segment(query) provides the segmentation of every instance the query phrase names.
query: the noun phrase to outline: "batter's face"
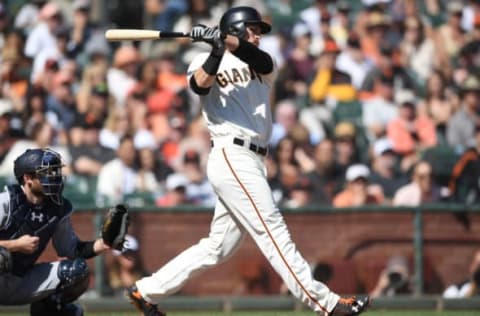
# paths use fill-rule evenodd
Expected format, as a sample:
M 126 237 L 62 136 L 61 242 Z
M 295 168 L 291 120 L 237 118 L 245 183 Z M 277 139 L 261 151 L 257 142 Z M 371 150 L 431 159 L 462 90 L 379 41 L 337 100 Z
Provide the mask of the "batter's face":
M 252 43 L 258 47 L 260 43 L 260 41 L 261 35 L 262 35 L 260 26 L 256 25 L 248 25 L 246 29 L 247 30 L 246 39 L 248 42 Z

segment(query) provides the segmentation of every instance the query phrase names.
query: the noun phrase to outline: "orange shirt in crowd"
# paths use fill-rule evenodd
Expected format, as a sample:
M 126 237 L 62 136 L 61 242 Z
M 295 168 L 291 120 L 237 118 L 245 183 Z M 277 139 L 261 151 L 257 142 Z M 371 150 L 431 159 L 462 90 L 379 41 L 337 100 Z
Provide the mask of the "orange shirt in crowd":
M 431 147 L 436 145 L 437 141 L 435 126 L 432 120 L 426 117 L 419 117 L 413 121 L 413 129 L 417 136 L 418 140 L 414 138 L 408 127 L 406 122 L 403 120 L 398 118 L 391 121 L 387 127 L 387 136 L 392 141 L 394 150 L 399 154 L 408 154 L 413 152 L 416 150 L 417 144 L 423 147 Z
M 340 192 L 334 197 L 333 202 L 333 206 L 338 207 L 350 207 L 361 206 L 356 203 L 355 204 L 353 192 L 347 189 Z M 366 201 L 363 205 L 366 204 L 379 204 L 383 203 L 383 197 L 374 194 L 368 193 Z

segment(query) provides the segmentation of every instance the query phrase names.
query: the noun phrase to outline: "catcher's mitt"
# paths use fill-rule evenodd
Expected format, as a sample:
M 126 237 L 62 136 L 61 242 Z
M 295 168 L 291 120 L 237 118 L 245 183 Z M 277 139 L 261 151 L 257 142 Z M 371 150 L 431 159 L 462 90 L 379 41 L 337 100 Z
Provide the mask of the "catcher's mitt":
M 12 268 L 12 259 L 10 251 L 5 248 L 1 246 L 0 247 L 0 274 L 8 273 L 11 272 Z
M 114 207 L 110 208 L 105 218 L 103 223 L 101 232 L 101 236 L 105 244 L 114 249 L 120 250 L 122 249 L 126 233 L 127 233 L 129 224 L 129 215 L 126 206 L 119 204 Z

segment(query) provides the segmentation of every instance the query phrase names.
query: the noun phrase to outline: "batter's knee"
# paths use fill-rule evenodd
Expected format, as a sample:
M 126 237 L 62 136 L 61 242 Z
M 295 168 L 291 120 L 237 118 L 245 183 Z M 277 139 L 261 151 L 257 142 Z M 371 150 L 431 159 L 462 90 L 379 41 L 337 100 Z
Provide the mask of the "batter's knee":
M 90 272 L 87 264 L 84 258 L 77 258 L 72 260 L 68 259 L 67 260 L 63 260 L 59 263 L 58 272 L 58 276 L 60 283 L 57 289 L 62 296 L 62 302 L 66 303 L 74 301 L 88 289 Z

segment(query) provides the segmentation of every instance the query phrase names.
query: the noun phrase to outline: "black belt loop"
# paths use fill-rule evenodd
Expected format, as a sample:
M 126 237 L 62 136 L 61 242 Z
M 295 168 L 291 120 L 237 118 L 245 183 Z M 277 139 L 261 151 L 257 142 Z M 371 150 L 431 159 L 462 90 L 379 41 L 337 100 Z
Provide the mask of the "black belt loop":
M 263 156 L 265 156 L 267 153 L 267 148 L 258 146 L 252 143 L 250 143 L 249 150 L 250 150 Z M 245 142 L 244 140 L 236 137 L 233 140 L 233 144 L 241 146 L 244 146 Z M 215 141 L 211 140 L 211 146 L 214 147 L 214 142 Z

